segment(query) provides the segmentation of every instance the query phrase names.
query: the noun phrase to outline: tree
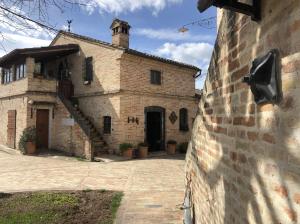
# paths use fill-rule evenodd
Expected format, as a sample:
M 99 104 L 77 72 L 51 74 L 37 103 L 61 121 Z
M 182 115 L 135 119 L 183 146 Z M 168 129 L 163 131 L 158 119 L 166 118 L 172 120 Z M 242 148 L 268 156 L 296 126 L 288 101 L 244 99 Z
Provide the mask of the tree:
M 89 5 L 89 1 L 83 1 L 87 3 L 81 3 L 81 0 L 0 0 L 0 28 L 7 29 L 14 31 L 22 32 L 26 33 L 26 31 L 43 31 L 47 32 L 54 33 L 58 32 L 58 29 L 51 22 L 48 14 L 49 10 L 54 9 L 59 10 L 62 14 L 67 10 L 69 10 L 76 5 L 84 7 Z M 2 30 L 0 30 L 0 44 L 4 50 L 3 42 L 6 38 Z

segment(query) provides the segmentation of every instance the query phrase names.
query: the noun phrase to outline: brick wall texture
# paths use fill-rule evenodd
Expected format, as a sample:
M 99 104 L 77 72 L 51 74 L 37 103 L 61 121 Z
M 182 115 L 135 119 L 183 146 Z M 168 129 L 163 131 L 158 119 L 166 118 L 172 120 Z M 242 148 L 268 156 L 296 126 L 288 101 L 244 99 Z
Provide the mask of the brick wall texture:
M 300 0 L 279 1 L 275 0 L 262 0 L 262 20 L 258 23 L 252 21 L 249 17 L 225 10 L 219 11 L 218 15 L 223 15 L 218 20 L 219 30 L 207 78 L 205 84 L 204 93 L 199 106 L 199 111 L 195 121 L 187 158 L 186 168 L 187 188 L 191 189 L 191 195 L 196 223 L 207 224 L 273 223 L 280 224 L 300 223 L 300 112 L 300 79 Z M 257 57 L 264 55 L 273 48 L 279 49 L 280 57 L 283 98 L 279 105 L 271 105 L 257 106 L 248 86 L 242 83 L 242 78 L 249 73 L 252 61 Z

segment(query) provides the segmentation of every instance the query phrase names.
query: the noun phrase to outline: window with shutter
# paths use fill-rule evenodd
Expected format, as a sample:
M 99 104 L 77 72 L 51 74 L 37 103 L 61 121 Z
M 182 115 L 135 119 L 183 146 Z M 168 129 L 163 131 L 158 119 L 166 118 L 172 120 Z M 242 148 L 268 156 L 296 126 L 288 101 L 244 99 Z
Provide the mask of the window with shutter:
M 150 73 L 151 79 L 151 84 L 157 85 L 161 85 L 161 72 L 159 71 L 153 70 L 152 69 Z
M 180 131 L 189 131 L 188 122 L 188 110 L 185 108 L 181 108 L 179 113 L 180 115 Z
M 87 59 L 86 57 L 85 63 L 86 61 L 85 66 L 86 68 L 84 81 L 88 81 L 89 82 L 93 81 L 93 57 L 88 57 Z
M 106 134 L 111 134 L 111 117 L 109 116 L 104 116 L 104 123 L 103 128 L 104 126 L 103 133 Z

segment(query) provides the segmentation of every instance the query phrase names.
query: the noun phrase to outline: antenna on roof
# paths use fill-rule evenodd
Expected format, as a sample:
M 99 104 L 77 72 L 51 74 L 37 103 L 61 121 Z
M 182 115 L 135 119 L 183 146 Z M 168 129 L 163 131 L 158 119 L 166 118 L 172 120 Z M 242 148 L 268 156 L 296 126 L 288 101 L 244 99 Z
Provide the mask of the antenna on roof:
M 67 20 L 68 26 L 68 32 L 71 32 L 71 25 L 73 21 L 74 20 Z

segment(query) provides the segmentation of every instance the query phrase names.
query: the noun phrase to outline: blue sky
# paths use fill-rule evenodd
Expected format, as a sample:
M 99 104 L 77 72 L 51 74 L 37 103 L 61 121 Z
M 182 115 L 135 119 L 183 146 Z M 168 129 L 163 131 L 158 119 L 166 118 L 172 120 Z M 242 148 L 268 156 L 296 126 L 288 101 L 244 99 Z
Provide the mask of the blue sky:
M 204 13 L 200 14 L 196 8 L 197 0 L 189 0 L 90 0 L 88 7 L 81 7 L 77 6 L 65 8 L 63 13 L 55 8 L 48 8 L 49 19 L 48 23 L 59 29 L 65 29 L 68 19 L 73 19 L 72 32 L 88 36 L 108 42 L 111 42 L 111 32 L 109 28 L 113 19 L 116 17 L 129 22 L 132 27 L 130 39 L 130 47 L 137 50 L 149 53 L 195 65 L 206 71 L 208 65 L 215 40 L 216 32 L 215 24 L 209 24 L 210 28 L 194 25 L 186 26 L 190 31 L 183 33 L 178 32 L 179 28 L 188 23 L 216 16 L 216 9 L 212 8 Z M 53 36 L 49 35 L 41 29 L 33 31 L 22 31 L 0 24 L 0 31 L 5 34 L 7 38 L 2 42 L 6 51 L 0 48 L 0 56 L 15 48 L 34 47 L 43 45 L 47 45 Z M 197 88 L 202 88 L 204 77 L 197 80 Z

